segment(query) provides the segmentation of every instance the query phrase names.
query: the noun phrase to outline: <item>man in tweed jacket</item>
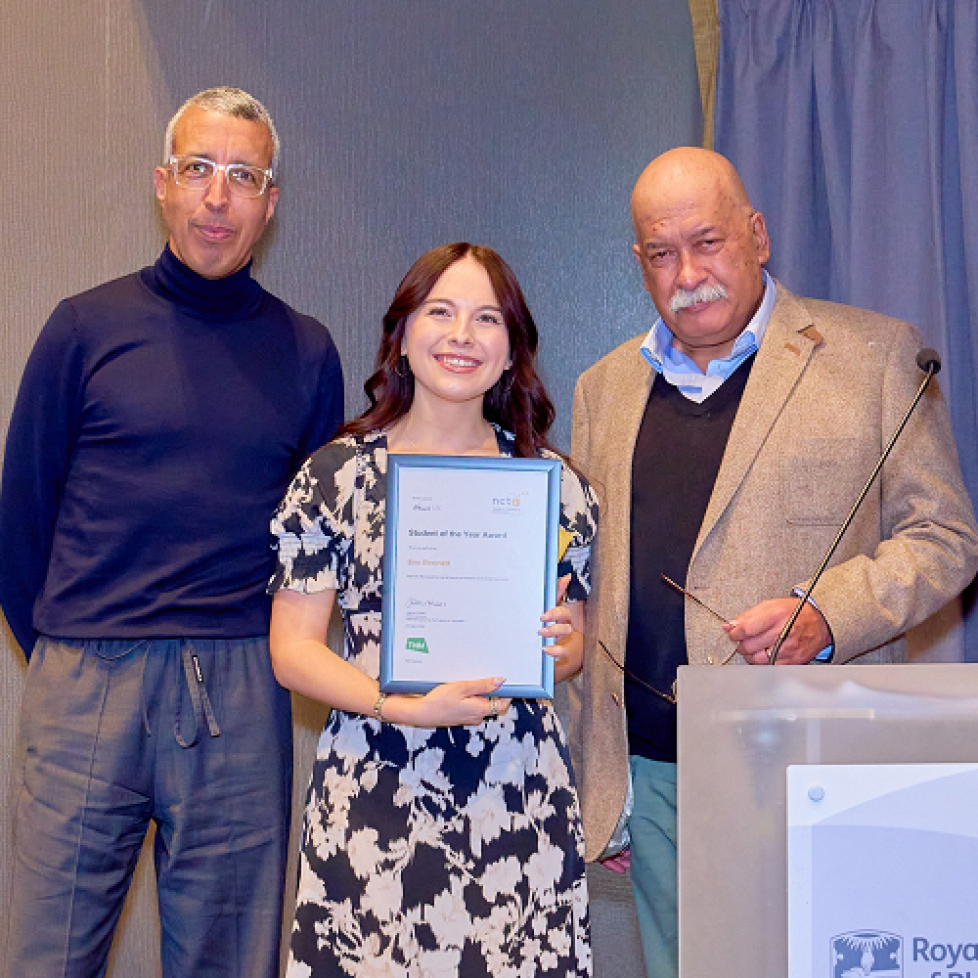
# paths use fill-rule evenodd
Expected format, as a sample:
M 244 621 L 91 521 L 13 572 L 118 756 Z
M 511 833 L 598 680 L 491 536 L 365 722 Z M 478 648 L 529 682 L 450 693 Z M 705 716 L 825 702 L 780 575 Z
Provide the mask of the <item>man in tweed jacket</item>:
M 630 772 L 634 795 L 630 828 L 632 874 L 648 974 L 663 978 L 677 974 L 675 810 L 675 705 L 670 691 L 678 664 L 763 664 L 797 598 L 839 527 L 923 377 L 915 362 L 922 341 L 913 326 L 875 313 L 795 296 L 762 269 L 771 251 L 762 215 L 752 209 L 737 172 L 722 155 L 683 147 L 655 159 L 637 181 L 631 204 L 643 281 L 661 318 L 647 336 L 627 341 L 582 375 L 575 391 L 572 455 L 598 490 L 602 505 L 587 626 L 586 666 L 571 695 L 572 743 L 582 796 L 588 860 L 601 858 L 620 845 Z M 969 584 L 978 566 L 978 539 L 972 506 L 963 485 L 946 407 L 936 384 L 931 385 L 782 649 L 779 663 L 904 661 L 904 631 L 933 614 Z M 664 572 L 729 621 L 727 625 L 661 581 Z

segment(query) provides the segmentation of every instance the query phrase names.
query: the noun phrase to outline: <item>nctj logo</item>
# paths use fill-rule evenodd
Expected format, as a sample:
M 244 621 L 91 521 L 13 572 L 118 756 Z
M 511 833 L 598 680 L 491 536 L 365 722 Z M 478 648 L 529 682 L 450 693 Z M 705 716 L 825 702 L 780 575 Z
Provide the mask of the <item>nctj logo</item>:
M 886 932 L 871 930 L 861 930 L 838 935 L 832 939 L 832 963 L 831 978 L 902 978 L 902 937 Z
M 429 650 L 425 638 L 421 637 L 407 637 L 405 647 L 407 651 L 410 651 L 428 654 Z
M 522 498 L 519 494 L 511 497 L 491 497 L 491 510 L 494 515 L 512 516 L 517 517 L 521 514 Z

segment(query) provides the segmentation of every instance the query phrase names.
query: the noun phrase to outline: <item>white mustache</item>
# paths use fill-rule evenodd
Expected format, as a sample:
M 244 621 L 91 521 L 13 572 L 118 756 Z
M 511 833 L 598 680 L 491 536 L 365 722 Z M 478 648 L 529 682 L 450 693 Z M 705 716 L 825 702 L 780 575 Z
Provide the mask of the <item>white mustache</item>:
M 721 285 L 702 285 L 692 291 L 688 291 L 679 287 L 670 300 L 670 310 L 675 313 L 696 304 L 718 301 L 727 297 L 726 289 Z

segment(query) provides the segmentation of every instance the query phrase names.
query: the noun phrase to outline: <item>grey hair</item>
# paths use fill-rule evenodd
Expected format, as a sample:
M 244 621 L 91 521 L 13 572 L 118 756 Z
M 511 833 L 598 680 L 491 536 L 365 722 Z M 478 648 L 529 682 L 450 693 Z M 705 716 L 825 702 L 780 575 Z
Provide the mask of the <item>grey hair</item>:
M 170 120 L 165 130 L 163 159 L 165 164 L 173 154 L 174 138 L 176 126 L 185 112 L 193 106 L 220 114 L 263 124 L 268 129 L 273 145 L 271 168 L 274 180 L 278 167 L 280 152 L 280 139 L 271 116 L 265 107 L 260 101 L 241 89 L 224 86 L 206 89 L 192 96 L 183 103 Z

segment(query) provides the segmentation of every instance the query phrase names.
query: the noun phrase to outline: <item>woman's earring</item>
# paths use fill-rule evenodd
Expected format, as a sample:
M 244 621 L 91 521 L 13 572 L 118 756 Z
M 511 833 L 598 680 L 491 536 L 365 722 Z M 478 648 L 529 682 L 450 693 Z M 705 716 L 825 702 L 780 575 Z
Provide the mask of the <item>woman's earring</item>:
M 406 355 L 401 354 L 395 366 L 394 371 L 398 377 L 405 379 L 409 378 L 411 374 L 410 366 Z
M 500 390 L 502 394 L 507 395 L 510 393 L 514 385 L 515 377 L 510 368 L 507 368 L 503 373 L 500 379 L 508 373 L 509 375 L 505 383 L 501 384 Z

